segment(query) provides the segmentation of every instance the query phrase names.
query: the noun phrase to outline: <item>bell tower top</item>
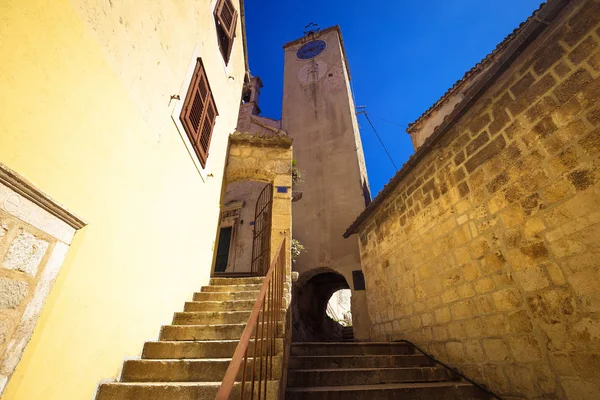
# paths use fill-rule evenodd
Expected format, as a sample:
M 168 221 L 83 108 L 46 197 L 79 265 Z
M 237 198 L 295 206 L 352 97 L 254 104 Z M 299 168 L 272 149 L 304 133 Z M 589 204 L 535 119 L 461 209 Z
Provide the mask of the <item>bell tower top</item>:
M 248 77 L 245 81 L 242 94 L 242 101 L 244 108 L 251 108 L 251 114 L 256 115 L 260 114 L 260 109 L 258 105 L 260 93 L 260 89 L 264 86 L 259 76 L 253 76 L 248 73 Z
M 260 96 L 260 90 L 263 86 L 261 79 L 257 76 L 253 76 L 249 74 L 249 79 L 244 83 L 243 94 L 243 100 L 245 103 L 250 102 L 254 102 L 258 104 L 259 94 Z
M 320 30 L 316 25 L 311 23 L 305 29 L 304 36 L 283 45 L 284 51 L 288 51 L 290 47 L 294 47 L 297 53 L 296 56 L 298 60 L 309 60 L 317 57 L 327 49 L 328 39 L 334 36 L 336 37 L 335 41 L 339 42 L 339 47 L 346 72 L 349 80 L 351 79 L 349 67 L 345 51 L 344 44 L 340 27 L 336 25 Z M 323 42 L 325 42 L 325 47 L 323 47 Z M 337 43 L 334 47 L 338 47 Z

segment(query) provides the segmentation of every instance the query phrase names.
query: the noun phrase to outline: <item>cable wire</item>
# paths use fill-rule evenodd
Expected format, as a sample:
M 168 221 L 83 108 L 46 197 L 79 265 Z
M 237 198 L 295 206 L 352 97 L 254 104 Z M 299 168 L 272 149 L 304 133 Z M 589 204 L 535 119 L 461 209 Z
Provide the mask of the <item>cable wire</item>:
M 376 115 L 374 115 L 374 117 L 386 122 L 403 128 L 407 128 L 407 126 L 402 124 L 397 123 L 378 116 Z
M 368 122 L 372 128 L 380 143 L 391 162 L 396 170 L 398 172 L 398 168 L 395 163 L 387 149 L 377 131 L 371 121 L 366 111 L 366 110 L 362 113 L 365 116 Z
M 364 110 L 358 113 L 354 113 L 357 115 L 360 114 L 364 114 L 366 118 L 376 135 L 380 143 L 387 155 L 394 167 L 397 172 L 398 168 L 392 158 L 375 128 L 368 116 L 365 108 Z M 364 108 L 364 106 L 356 106 L 354 88 L 351 80 L 349 80 L 353 103 L 356 108 Z M 384 119 L 379 117 L 381 119 L 389 123 L 395 124 L 401 126 L 401 125 L 395 123 Z

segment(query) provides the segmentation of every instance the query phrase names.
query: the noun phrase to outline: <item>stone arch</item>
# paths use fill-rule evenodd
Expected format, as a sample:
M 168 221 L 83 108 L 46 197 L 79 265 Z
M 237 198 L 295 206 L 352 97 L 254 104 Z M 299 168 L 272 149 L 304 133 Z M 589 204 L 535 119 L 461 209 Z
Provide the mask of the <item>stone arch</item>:
M 309 270 L 303 273 L 294 284 L 292 300 L 293 312 L 293 341 L 336 341 L 342 338 L 342 326 L 328 318 L 326 314 L 327 304 L 333 293 L 341 289 L 351 289 L 344 276 L 331 268 L 323 267 Z
M 224 186 L 238 181 L 255 181 L 273 184 L 272 222 L 271 231 L 271 258 L 276 254 L 283 238 L 287 236 L 286 254 L 290 254 L 291 221 L 292 153 L 292 141 L 286 134 L 267 134 L 234 132 L 229 138 L 229 146 L 227 160 L 224 173 Z M 288 271 L 290 271 L 290 262 L 288 258 Z
M 300 287 L 304 286 L 308 281 L 317 275 L 322 274 L 328 273 L 340 275 L 343 280 L 347 283 L 345 277 L 339 272 L 329 267 L 319 267 L 317 268 L 311 269 L 301 274 L 296 281 L 296 285 Z
M 285 135 L 264 135 L 235 132 L 230 138 L 228 157 L 225 172 L 225 179 L 226 183 L 244 180 L 261 181 L 280 186 L 291 186 L 292 150 L 290 138 Z

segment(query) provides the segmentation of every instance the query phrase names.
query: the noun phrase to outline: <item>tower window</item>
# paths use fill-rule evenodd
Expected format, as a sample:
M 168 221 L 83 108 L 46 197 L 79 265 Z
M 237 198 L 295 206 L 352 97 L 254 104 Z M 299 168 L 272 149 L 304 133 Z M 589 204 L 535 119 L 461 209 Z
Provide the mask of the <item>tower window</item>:
M 251 91 L 249 90 L 247 90 L 243 92 L 242 99 L 243 103 L 247 103 L 250 102 L 251 98 Z
M 237 19 L 237 12 L 231 0 L 219 0 L 215 8 L 214 14 L 217 31 L 218 40 L 221 53 L 226 64 L 228 63 L 230 56 L 235 34 Z
M 206 162 L 208 157 L 210 144 L 216 117 L 218 113 L 202 61 L 198 56 L 194 72 L 182 109 L 180 116 L 180 120 L 197 156 L 203 168 L 206 167 Z

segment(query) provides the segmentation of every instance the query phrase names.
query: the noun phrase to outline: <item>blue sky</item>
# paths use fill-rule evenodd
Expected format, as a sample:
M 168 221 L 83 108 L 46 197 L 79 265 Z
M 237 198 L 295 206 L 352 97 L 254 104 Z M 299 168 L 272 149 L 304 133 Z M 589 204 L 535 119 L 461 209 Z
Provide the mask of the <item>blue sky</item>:
M 405 128 L 435 102 L 451 86 L 488 53 L 539 6 L 541 0 L 436 0 L 420 1 L 398 0 L 365 1 L 351 0 L 246 0 L 245 5 L 249 62 L 252 74 L 260 76 L 264 84 L 261 94 L 260 105 L 263 116 L 279 119 L 281 114 L 283 67 L 283 44 L 302 36 L 304 27 L 311 21 L 323 28 L 337 24 L 341 27 L 352 77 L 356 105 L 366 105 L 374 125 L 398 167 L 404 163 L 414 151 Z M 372 194 L 376 195 L 394 174 L 395 170 L 364 116 L 358 116 Z

